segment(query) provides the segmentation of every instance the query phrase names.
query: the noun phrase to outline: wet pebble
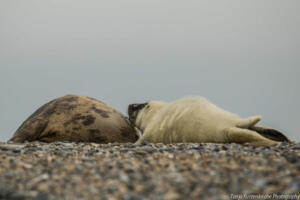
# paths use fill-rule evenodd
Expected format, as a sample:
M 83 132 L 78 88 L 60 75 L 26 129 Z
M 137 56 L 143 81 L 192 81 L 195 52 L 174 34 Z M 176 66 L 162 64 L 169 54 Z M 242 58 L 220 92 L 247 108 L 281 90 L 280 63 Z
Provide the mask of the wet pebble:
M 130 143 L 120 144 L 116 143 L 106 144 L 80 143 L 66 143 L 62 142 L 48 143 L 33 142 L 24 144 L 0 143 L 0 199 L 115 199 L 230 199 L 230 194 L 272 193 L 277 194 L 288 193 L 299 194 L 300 190 L 299 178 L 300 170 L 299 160 L 300 156 L 300 143 L 293 144 L 285 143 L 272 147 L 258 147 L 244 146 L 237 144 L 158 144 L 144 143 L 137 145 Z

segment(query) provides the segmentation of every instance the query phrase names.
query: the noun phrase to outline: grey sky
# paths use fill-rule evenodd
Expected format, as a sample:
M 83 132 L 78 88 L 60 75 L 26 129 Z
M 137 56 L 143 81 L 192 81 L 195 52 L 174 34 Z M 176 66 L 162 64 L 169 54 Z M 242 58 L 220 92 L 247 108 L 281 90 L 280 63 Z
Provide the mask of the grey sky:
M 220 106 L 245 117 L 257 114 L 264 116 L 261 124 L 271 126 L 284 132 L 294 140 L 300 141 L 298 126 L 300 106 L 299 82 L 300 66 L 300 1 L 261 0 L 237 1 L 208 1 L 146 0 L 111 1 L 93 0 L 86 1 L 72 0 L 26 0 L 0 0 L 0 7 L 0 135 L 0 141 L 6 141 L 26 118 L 40 106 L 50 100 L 66 94 L 72 93 L 91 96 L 101 100 L 125 113 L 129 103 L 153 100 L 173 100 L 191 95 L 203 95 Z

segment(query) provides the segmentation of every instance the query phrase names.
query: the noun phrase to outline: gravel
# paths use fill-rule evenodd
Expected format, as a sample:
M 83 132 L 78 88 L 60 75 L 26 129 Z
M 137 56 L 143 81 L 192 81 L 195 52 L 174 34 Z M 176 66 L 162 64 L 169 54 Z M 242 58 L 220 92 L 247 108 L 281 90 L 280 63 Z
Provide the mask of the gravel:
M 22 144 L 0 143 L 0 199 L 13 199 L 17 200 L 30 199 L 44 200 L 61 199 L 121 199 L 128 200 L 151 199 L 246 199 L 252 197 L 244 195 L 261 195 L 254 199 L 273 199 L 270 195 L 278 195 L 276 199 L 289 199 L 293 196 L 300 199 L 300 143 L 292 144 L 285 143 L 272 147 L 254 147 L 235 144 L 174 144 L 168 145 L 144 143 L 140 146 L 129 143 L 121 144 L 65 143 L 60 142 L 50 143 L 33 142 Z

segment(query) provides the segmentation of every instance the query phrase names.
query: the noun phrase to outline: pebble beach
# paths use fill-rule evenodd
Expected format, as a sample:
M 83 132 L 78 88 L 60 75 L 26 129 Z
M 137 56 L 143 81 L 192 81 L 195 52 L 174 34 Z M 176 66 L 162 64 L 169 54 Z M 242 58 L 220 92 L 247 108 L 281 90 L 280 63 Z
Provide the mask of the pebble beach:
M 23 144 L 5 143 L 0 143 L 0 199 L 26 200 L 31 199 L 45 200 L 64 199 L 97 199 L 101 200 L 110 199 L 138 200 L 143 199 L 210 199 L 300 199 L 300 143 L 284 143 L 271 147 L 260 147 L 244 146 L 236 144 L 169 144 L 171 145 L 145 143 L 140 145 L 136 145 L 129 143 L 118 144 L 70 143 L 57 142 L 53 143 L 32 142 Z

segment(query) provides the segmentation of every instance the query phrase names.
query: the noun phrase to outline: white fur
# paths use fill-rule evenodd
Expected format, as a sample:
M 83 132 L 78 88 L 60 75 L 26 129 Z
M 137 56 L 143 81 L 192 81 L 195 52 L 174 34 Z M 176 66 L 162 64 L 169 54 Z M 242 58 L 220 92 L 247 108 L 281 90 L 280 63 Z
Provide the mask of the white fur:
M 215 105 L 204 98 L 200 97 L 195 97 L 191 98 L 186 98 L 169 103 L 156 101 L 151 101 L 143 109 L 139 111 L 135 124 L 144 133 L 138 142 L 145 141 L 156 143 L 176 143 L 199 142 L 206 142 L 221 143 L 234 142 L 241 143 L 257 141 L 271 141 L 261 136 L 257 133 L 248 129 L 253 126 L 261 120 L 261 116 L 255 116 L 250 118 L 244 119 L 234 114 L 224 110 Z

